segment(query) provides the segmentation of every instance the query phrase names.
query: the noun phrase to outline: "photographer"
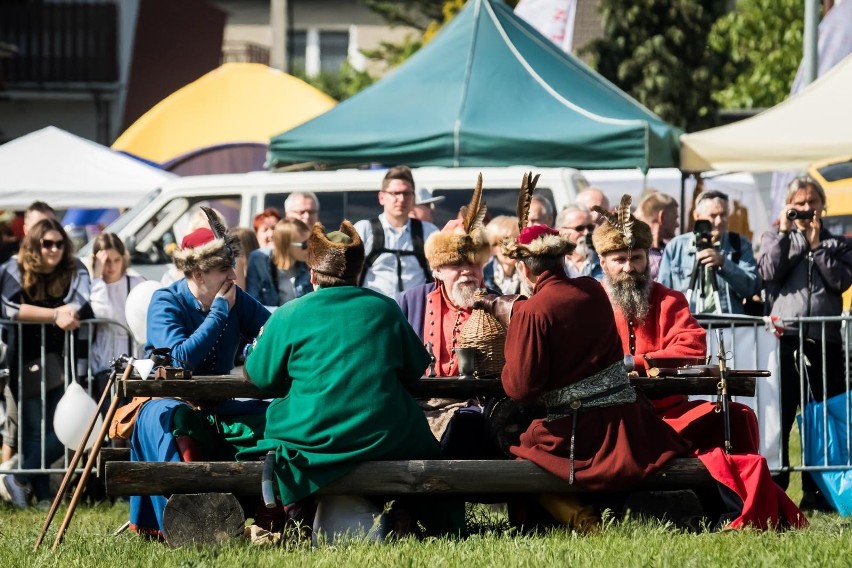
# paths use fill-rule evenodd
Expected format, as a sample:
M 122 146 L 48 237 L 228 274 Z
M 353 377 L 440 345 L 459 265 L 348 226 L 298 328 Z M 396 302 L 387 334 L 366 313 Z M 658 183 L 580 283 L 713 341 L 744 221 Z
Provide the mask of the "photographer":
M 729 200 L 727 195 L 718 191 L 706 191 L 699 196 L 693 213 L 696 224 L 696 231 L 680 235 L 671 240 L 664 249 L 657 280 L 662 284 L 691 296 L 690 309 L 695 313 L 721 313 L 744 314 L 744 299 L 759 293 L 760 283 L 751 243 L 736 233 L 728 231 Z M 697 297 L 704 297 L 704 302 L 700 310 L 695 310 Z
M 821 219 L 826 205 L 825 193 L 819 185 L 808 177 L 793 180 L 788 188 L 784 210 L 779 214 L 779 230 L 763 233 L 759 268 L 772 304 L 771 314 L 786 322 L 793 318 L 815 316 L 839 316 L 842 310 L 842 294 L 852 283 L 852 251 L 845 238 L 832 235 L 822 225 Z M 797 325 L 788 324 L 780 341 L 781 421 L 782 459 L 784 467 L 789 465 L 788 446 L 789 436 L 801 398 L 799 364 L 801 354 L 806 366 L 804 373 L 808 384 L 805 399 L 823 400 L 823 355 L 825 360 L 826 397 L 844 392 L 843 346 L 839 321 L 826 323 L 824 345 L 822 324 L 804 325 L 804 353 L 798 353 L 800 342 Z M 824 503 L 809 475 L 802 475 L 803 493 L 802 508 L 820 508 Z M 775 478 L 782 487 L 787 488 L 789 475 L 786 471 Z

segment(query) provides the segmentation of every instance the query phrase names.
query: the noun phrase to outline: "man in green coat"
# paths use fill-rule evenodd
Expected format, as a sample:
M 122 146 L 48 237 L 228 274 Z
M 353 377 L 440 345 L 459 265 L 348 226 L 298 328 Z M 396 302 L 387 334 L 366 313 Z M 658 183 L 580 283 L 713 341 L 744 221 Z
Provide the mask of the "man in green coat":
M 430 362 L 428 354 L 393 299 L 356 285 L 365 258 L 363 243 L 351 223 L 344 221 L 338 230 L 326 235 L 321 224 L 315 224 L 308 240 L 308 263 L 315 292 L 289 302 L 277 309 L 260 332 L 245 362 L 246 376 L 265 393 L 275 398 L 268 408 L 265 435 L 254 452 L 276 452 L 276 474 L 281 501 L 287 506 L 303 499 L 353 469 L 359 462 L 377 460 L 439 459 L 439 448 L 419 407 L 404 387 L 420 378 Z

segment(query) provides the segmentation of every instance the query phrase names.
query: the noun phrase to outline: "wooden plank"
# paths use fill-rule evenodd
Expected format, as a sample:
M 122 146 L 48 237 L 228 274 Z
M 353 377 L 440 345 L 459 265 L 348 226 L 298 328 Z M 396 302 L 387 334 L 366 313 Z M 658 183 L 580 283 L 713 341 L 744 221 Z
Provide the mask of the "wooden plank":
M 103 479 L 105 470 L 105 463 L 113 461 L 130 461 L 130 448 L 120 448 L 102 447 L 98 454 L 96 464 L 96 476 Z
M 356 495 L 399 495 L 428 493 L 447 494 L 527 493 L 534 492 L 581 492 L 578 488 L 525 460 L 414 460 L 408 461 L 365 462 L 357 466 L 353 471 L 318 492 L 323 495 L 345 494 Z M 227 462 L 164 463 L 160 462 L 108 462 L 106 466 L 106 491 L 109 496 L 148 495 L 208 492 L 230 492 L 247 495 L 260 495 L 262 462 L 235 463 Z M 714 485 L 712 479 L 698 458 L 677 458 L 665 465 L 661 470 L 645 479 L 640 488 L 646 489 L 674 489 Z
M 197 377 L 185 380 L 130 380 L 118 382 L 121 393 L 126 396 L 185 397 L 197 401 L 220 400 L 239 397 L 252 398 L 265 398 L 264 394 L 254 385 L 242 377 L 230 375 L 215 377 Z M 433 397 L 464 398 L 504 396 L 502 385 L 499 379 L 483 379 L 423 378 L 408 388 L 413 396 L 424 398 Z M 631 383 L 642 390 L 648 397 L 657 397 L 675 394 L 700 395 L 716 395 L 718 379 L 711 377 L 670 377 L 648 378 L 631 378 Z M 755 396 L 755 377 L 730 378 L 728 389 L 732 396 Z

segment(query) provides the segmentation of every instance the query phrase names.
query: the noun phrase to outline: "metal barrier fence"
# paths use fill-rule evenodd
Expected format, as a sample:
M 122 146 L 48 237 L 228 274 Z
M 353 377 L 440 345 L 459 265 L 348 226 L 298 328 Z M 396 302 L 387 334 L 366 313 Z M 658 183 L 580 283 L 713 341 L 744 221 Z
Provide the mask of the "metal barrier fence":
M 56 395 L 53 389 L 47 390 L 48 374 L 59 371 L 46 348 L 48 329 L 56 330 L 52 324 L 34 323 L 0 319 L 0 326 L 7 331 L 13 331 L 17 345 L 5 347 L 7 357 L 16 357 L 17 376 L 10 375 L 8 370 L 9 360 L 3 356 L 8 388 L 13 390 L 17 402 L 16 409 L 6 408 L 5 396 L 1 398 L 0 426 L 6 431 L 5 424 L 8 412 L 13 411 L 17 413 L 17 432 L 13 439 L 18 458 L 16 466 L 0 473 L 13 474 L 64 473 L 73 450 L 63 452 L 61 468 L 58 460 L 47 463 L 46 454 L 48 449 L 44 443 L 49 433 L 53 431 L 53 424 L 48 422 L 48 406 Z M 93 351 L 95 334 L 115 327 L 123 329 L 128 334 L 128 345 L 124 354 L 138 354 L 140 349 L 128 327 L 117 321 L 106 319 L 91 319 L 82 321 L 79 330 L 63 332 L 63 356 L 61 360 L 61 371 L 63 379 L 61 393 L 73 382 L 80 384 L 97 403 L 100 393 L 95 380 L 98 369 L 93 369 Z M 40 380 L 38 399 L 41 419 L 39 423 L 41 440 L 38 467 L 23 468 L 25 454 L 24 427 L 28 407 L 33 412 L 32 404 L 24 404 L 24 375 L 25 365 L 29 365 L 31 378 L 37 376 Z M 40 355 L 38 361 L 24 361 L 23 344 L 30 344 L 36 341 L 40 342 Z M 114 358 L 123 353 L 115 353 Z M 39 369 L 32 369 L 37 364 Z
M 852 410 L 849 397 L 845 398 L 845 434 L 841 440 L 829 438 L 831 416 L 826 403 L 818 414 L 822 424 L 821 432 L 813 433 L 807 420 L 799 420 L 800 465 L 786 467 L 782 466 L 781 431 L 781 344 L 775 333 L 774 323 L 767 318 L 740 316 L 715 316 L 702 314 L 695 316 L 707 331 L 708 355 L 716 356 L 717 350 L 713 330 L 722 329 L 726 336 L 728 367 L 740 369 L 769 369 L 773 375 L 768 379 L 758 379 L 756 396 L 751 400 L 738 400 L 751 406 L 757 414 L 761 432 L 761 453 L 766 457 L 773 472 L 841 470 L 852 467 L 852 458 L 847 457 L 844 463 L 829 463 L 829 448 L 839 443 L 845 446 L 847 456 L 852 456 L 852 427 Z M 807 404 L 825 402 L 830 384 L 838 385 L 837 377 L 830 377 L 827 356 L 831 350 L 838 350 L 833 357 L 842 356 L 843 383 L 846 392 L 850 391 L 850 327 L 852 316 L 806 317 L 784 320 L 785 328 L 797 330 L 789 341 L 799 342 L 794 357 L 799 373 L 798 403 L 801 417 Z M 810 376 L 807 368 L 815 366 L 806 358 L 805 345 L 808 337 L 818 340 L 820 345 L 818 376 Z M 821 439 L 821 457 L 806 459 L 810 444 Z M 808 394 L 817 380 L 823 397 L 810 398 Z M 840 342 L 827 341 L 833 335 L 836 339 L 839 328 Z
M 737 398 L 752 407 L 757 414 L 761 430 L 761 451 L 768 461 L 772 472 L 785 470 L 806 471 L 847 469 L 852 466 L 852 460 L 847 459 L 845 464 L 829 464 L 829 415 L 825 404 L 822 413 L 823 460 L 818 464 L 798 465 L 787 468 L 782 466 L 780 438 L 780 402 L 779 343 L 765 318 L 756 318 L 744 316 L 719 316 L 699 315 L 698 320 L 707 331 L 708 354 L 716 356 L 714 329 L 723 329 L 726 339 L 728 367 L 738 369 L 770 369 L 774 375 L 769 379 L 758 379 L 758 389 L 753 400 Z M 93 319 L 82 321 L 80 330 L 65 333 L 65 355 L 62 362 L 65 388 L 75 380 L 96 396 L 92 363 L 93 332 L 96 326 L 119 326 L 128 332 L 134 354 L 140 350 L 126 326 L 113 320 Z M 845 390 L 850 391 L 850 324 L 852 316 L 798 318 L 784 323 L 798 328 L 799 350 L 800 392 L 807 393 L 803 352 L 806 328 L 813 336 L 813 326 L 819 326 L 818 336 L 823 346 L 827 346 L 827 326 L 839 326 L 842 342 L 835 348 L 842 349 Z M 41 414 L 44 418 L 47 402 L 45 384 L 47 370 L 45 340 L 49 324 L 39 324 L 0 319 L 0 326 L 16 327 L 18 342 L 39 340 L 41 344 Z M 45 463 L 45 449 L 43 444 L 38 468 L 25 470 L 20 465 L 3 473 L 61 473 L 65 470 Z M 807 423 L 803 421 L 800 430 L 801 443 L 800 462 L 804 464 L 810 438 Z M 820 380 L 825 394 L 829 381 L 825 348 L 823 350 Z M 23 398 L 23 382 L 20 375 L 8 377 L 10 388 L 17 388 L 19 403 Z M 852 428 L 847 428 L 844 443 L 847 457 L 852 455 Z M 24 366 L 21 344 L 8 353 L 17 353 L 19 370 Z M 847 396 L 845 412 L 846 425 L 852 424 L 852 410 Z M 42 440 L 53 426 L 42 419 L 40 424 Z M 23 452 L 23 430 L 19 427 L 17 435 L 17 450 Z M 79 357 L 80 343 L 85 343 L 86 357 Z M 808 401 L 804 393 L 799 400 L 800 408 L 804 408 Z M 20 404 L 18 422 L 22 424 L 22 409 Z M 63 464 L 67 465 L 68 451 Z

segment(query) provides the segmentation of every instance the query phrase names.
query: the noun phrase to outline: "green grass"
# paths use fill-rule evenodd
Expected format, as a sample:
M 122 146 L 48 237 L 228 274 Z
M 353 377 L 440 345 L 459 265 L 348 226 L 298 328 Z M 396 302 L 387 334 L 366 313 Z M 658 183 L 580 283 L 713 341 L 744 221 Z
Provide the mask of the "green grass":
M 79 508 L 57 553 L 49 551 L 65 510 L 61 508 L 41 549 L 35 553 L 31 550 L 46 514 L 42 512 L 17 510 L 6 504 L 0 504 L 0 567 L 40 567 L 121 568 L 150 566 L 156 568 L 326 566 L 330 568 L 384 566 L 438 567 L 451 566 L 583 566 L 673 566 L 719 567 L 848 566 L 852 555 L 852 521 L 835 514 L 812 514 L 808 529 L 778 533 L 748 530 L 720 533 L 686 534 L 662 523 L 631 521 L 607 521 L 599 535 L 585 536 L 557 529 L 539 536 L 520 536 L 506 528 L 505 518 L 483 506 L 474 507 L 469 517 L 478 532 L 467 539 L 433 539 L 422 542 L 410 539 L 384 544 L 348 543 L 313 550 L 304 544 L 275 547 L 254 546 L 239 540 L 214 548 L 173 550 L 161 543 L 145 540 L 130 532 L 112 536 L 128 517 L 127 504 L 104 504 Z M 794 474 L 789 491 L 795 502 L 801 497 L 799 474 Z M 794 433 L 791 451 L 794 460 L 798 459 L 798 442 Z
M 684 534 L 664 524 L 633 521 L 607 522 L 599 535 L 583 536 L 563 530 L 555 530 L 540 536 L 519 536 L 507 530 L 488 530 L 488 526 L 501 526 L 487 521 L 481 524 L 482 532 L 466 539 L 433 539 L 422 542 L 411 539 L 385 544 L 350 543 L 313 550 L 302 544 L 285 547 L 259 547 L 238 540 L 216 548 L 172 550 L 163 544 L 142 539 L 128 531 L 114 538 L 111 533 L 127 519 L 128 509 L 125 504 L 82 507 L 76 514 L 64 541 L 55 554 L 49 549 L 61 521 L 62 509 L 41 549 L 33 554 L 32 547 L 46 514 L 32 510 L 18 511 L 7 505 L 0 507 L 0 567 L 107 567 L 154 566 L 158 568 L 223 567 L 340 566 L 531 566 L 749 566 L 847 566 L 852 555 L 851 521 L 834 514 L 816 514 L 810 517 L 812 526 L 804 530 L 779 533 L 746 530 L 722 533 Z

